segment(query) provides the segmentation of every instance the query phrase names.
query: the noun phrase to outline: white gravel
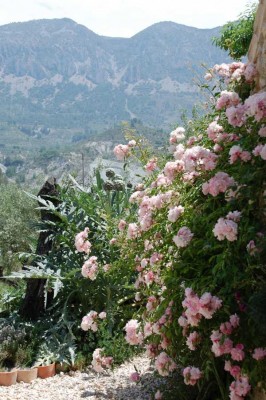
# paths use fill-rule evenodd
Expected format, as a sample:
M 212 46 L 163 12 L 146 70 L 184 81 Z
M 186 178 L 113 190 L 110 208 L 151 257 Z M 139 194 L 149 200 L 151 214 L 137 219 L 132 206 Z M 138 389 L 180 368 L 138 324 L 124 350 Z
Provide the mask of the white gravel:
M 89 368 L 87 372 L 62 373 L 51 378 L 45 379 L 38 378 L 29 384 L 21 382 L 9 387 L 0 386 L 0 400 L 75 400 L 84 399 L 97 400 L 101 399 L 126 400 L 150 400 L 160 384 L 161 379 L 154 375 L 154 370 L 150 365 L 150 360 L 144 356 L 138 356 L 111 371 L 98 374 Z M 129 375 L 135 371 L 134 365 L 142 376 L 141 382 L 137 384 L 130 382 Z

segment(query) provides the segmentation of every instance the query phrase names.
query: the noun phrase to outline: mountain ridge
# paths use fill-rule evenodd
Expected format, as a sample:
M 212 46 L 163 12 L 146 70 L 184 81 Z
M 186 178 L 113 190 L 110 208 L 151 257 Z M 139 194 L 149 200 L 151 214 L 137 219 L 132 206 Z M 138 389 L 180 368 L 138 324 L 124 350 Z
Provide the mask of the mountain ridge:
M 0 106 L 0 121 L 31 125 L 32 122 L 56 128 L 79 127 L 83 129 L 89 126 L 107 127 L 122 120 L 127 120 L 134 116 L 154 126 L 169 126 L 178 116 L 183 109 L 191 110 L 193 104 L 199 97 L 197 88 L 192 82 L 194 71 L 200 74 L 200 63 L 205 62 L 208 66 L 225 60 L 225 53 L 211 44 L 211 37 L 217 34 L 219 28 L 201 29 L 166 21 L 155 23 L 129 38 L 119 38 L 102 36 L 68 18 L 61 19 L 47 19 L 13 23 L 0 26 L 0 98 L 3 102 Z

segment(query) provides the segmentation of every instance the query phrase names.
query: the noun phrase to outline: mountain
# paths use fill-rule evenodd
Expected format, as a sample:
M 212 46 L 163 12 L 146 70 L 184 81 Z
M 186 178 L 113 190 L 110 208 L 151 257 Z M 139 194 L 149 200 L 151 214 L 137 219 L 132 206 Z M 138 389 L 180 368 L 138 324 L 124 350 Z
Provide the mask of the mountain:
M 111 126 L 122 120 L 138 119 L 151 126 L 166 127 L 175 122 L 183 109 L 191 110 L 193 104 L 200 98 L 198 90 L 193 81 L 196 72 L 202 76 L 204 71 L 199 64 L 204 63 L 209 66 L 226 60 L 225 53 L 211 44 L 211 38 L 218 34 L 219 28 L 211 29 L 199 29 L 170 22 L 160 22 L 149 27 L 130 38 L 115 38 L 100 36 L 83 26 L 69 19 L 37 20 L 0 26 L 0 122 L 12 124 L 23 128 L 25 133 L 34 131 L 38 127 L 45 129 L 79 129 L 87 135 L 93 130 Z

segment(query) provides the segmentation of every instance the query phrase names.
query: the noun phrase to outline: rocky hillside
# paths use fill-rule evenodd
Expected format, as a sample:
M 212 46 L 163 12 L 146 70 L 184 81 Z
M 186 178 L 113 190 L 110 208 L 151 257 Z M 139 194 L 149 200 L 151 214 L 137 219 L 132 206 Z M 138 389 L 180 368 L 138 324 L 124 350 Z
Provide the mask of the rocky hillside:
M 35 124 L 52 128 L 77 128 L 87 130 L 109 126 L 122 120 L 137 118 L 154 126 L 167 126 L 176 120 L 182 109 L 190 109 L 198 97 L 197 87 L 193 83 L 193 78 L 200 69 L 201 62 L 210 65 L 225 61 L 225 54 L 211 44 L 211 38 L 218 34 L 218 29 L 198 29 L 170 22 L 157 23 L 128 39 L 99 36 L 85 27 L 69 19 L 52 19 L 9 24 L 0 27 L 0 122 L 14 123 L 25 128 Z

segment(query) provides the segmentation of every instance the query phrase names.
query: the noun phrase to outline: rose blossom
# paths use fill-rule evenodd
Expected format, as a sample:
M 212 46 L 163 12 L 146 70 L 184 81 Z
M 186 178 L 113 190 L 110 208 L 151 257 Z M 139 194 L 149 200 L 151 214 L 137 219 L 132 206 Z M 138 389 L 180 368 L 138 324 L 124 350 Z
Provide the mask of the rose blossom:
M 118 227 L 119 231 L 123 231 L 125 228 L 127 224 L 125 220 L 121 219 L 119 222 Z
M 185 134 L 185 129 L 182 127 L 177 127 L 175 130 L 170 133 L 170 137 L 169 141 L 171 145 L 172 144 L 182 141 L 185 137 L 184 132 Z
M 186 247 L 192 239 L 194 235 L 190 230 L 188 227 L 185 226 L 180 229 L 179 230 L 176 236 L 173 237 L 173 240 L 177 247 Z
M 86 260 L 85 262 L 82 267 L 82 268 L 81 272 L 84 277 L 95 281 L 98 271 L 97 257 L 93 256 Z
M 124 158 L 128 156 L 130 152 L 130 148 L 129 145 L 124 145 L 120 144 L 116 146 L 115 147 L 113 151 L 117 159 L 121 161 L 125 159 Z
M 183 371 L 184 381 L 186 385 L 195 385 L 200 378 L 202 377 L 202 373 L 198 368 L 194 367 L 186 367 Z
M 253 353 L 252 356 L 255 360 L 259 361 L 265 358 L 266 356 L 266 348 L 256 348 Z
M 209 181 L 204 183 L 202 186 L 202 191 L 204 195 L 210 194 L 215 197 L 216 196 L 220 193 L 225 193 L 227 189 L 231 186 L 235 185 L 235 180 L 226 173 L 222 172 L 217 172 Z
M 231 356 L 233 360 L 238 361 L 242 361 L 244 359 L 245 355 L 244 350 L 243 352 L 244 346 L 243 344 L 237 344 L 234 349 L 233 347 L 231 351 Z
M 131 382 L 139 382 L 140 380 L 140 376 L 138 372 L 133 372 L 130 376 L 130 378 L 129 378 Z
M 234 221 L 227 219 L 223 218 L 219 218 L 213 230 L 214 236 L 220 241 L 226 239 L 229 241 L 233 241 L 237 240 L 238 226 Z
M 87 240 L 89 229 L 87 226 L 82 232 L 78 233 L 75 237 L 75 246 L 78 252 L 84 252 L 88 254 L 90 253 L 91 249 L 91 243 Z
M 168 221 L 172 222 L 172 223 L 176 222 L 176 221 L 179 217 L 184 211 L 184 207 L 181 206 L 181 205 L 171 208 L 168 212 Z

